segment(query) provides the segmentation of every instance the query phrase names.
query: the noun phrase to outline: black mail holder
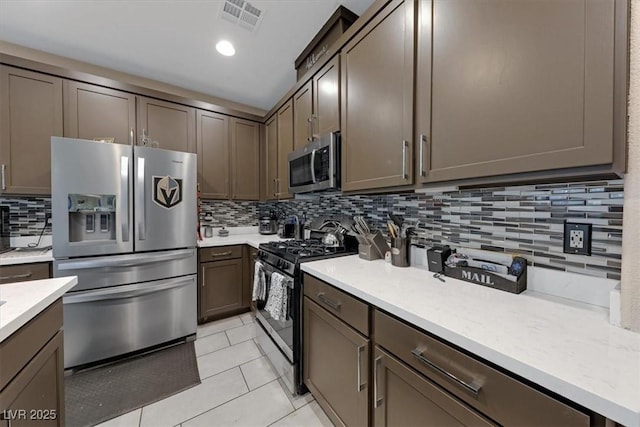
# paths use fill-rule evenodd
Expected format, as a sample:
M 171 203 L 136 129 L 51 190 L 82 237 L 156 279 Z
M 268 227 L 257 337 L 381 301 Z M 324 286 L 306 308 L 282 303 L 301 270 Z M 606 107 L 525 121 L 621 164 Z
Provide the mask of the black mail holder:
M 516 281 L 512 281 L 490 271 L 474 267 L 461 267 L 445 266 L 444 272 L 446 276 L 470 282 L 476 284 L 516 294 L 522 293 L 527 287 L 527 267 L 526 263 Z

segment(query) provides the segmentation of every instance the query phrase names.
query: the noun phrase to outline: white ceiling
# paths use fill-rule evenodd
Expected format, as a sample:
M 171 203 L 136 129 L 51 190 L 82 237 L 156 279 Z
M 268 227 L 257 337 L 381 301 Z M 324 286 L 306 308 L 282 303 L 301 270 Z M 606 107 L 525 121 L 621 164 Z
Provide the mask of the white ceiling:
M 219 17 L 220 0 L 0 0 L 0 39 L 9 42 L 152 79 L 267 110 L 271 108 L 295 83 L 294 61 L 341 3 L 360 16 L 374 0 L 251 0 L 250 3 L 264 12 L 263 19 L 256 32 L 252 33 Z M 222 37 L 232 41 L 236 48 L 236 56 L 224 57 L 216 52 L 215 45 Z

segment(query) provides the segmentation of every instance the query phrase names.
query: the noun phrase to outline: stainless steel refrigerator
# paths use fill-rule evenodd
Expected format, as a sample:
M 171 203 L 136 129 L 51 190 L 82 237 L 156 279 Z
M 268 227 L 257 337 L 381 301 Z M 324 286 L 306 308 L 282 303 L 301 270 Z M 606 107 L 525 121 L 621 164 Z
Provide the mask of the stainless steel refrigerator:
M 64 296 L 64 368 L 78 367 L 188 337 L 196 332 L 197 289 L 196 212 L 196 154 L 159 149 L 57 137 L 51 137 L 51 144 L 54 277 L 78 275 L 78 284 Z

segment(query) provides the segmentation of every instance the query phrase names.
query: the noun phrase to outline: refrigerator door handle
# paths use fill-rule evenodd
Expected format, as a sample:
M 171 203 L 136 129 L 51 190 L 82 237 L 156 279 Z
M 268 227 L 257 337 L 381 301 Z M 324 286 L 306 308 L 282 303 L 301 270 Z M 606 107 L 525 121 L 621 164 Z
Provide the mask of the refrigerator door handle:
M 76 295 L 65 295 L 63 299 L 63 304 L 70 304 L 90 302 L 105 300 L 111 300 L 138 297 L 144 295 L 159 292 L 170 289 L 195 284 L 195 280 L 193 276 L 184 278 L 172 279 L 155 282 L 151 285 L 147 283 L 129 285 L 112 288 L 105 290 L 93 290 L 80 293 Z
M 85 269 L 104 268 L 108 268 L 131 267 L 182 259 L 189 258 L 194 256 L 194 249 L 186 249 L 179 251 L 173 251 L 170 253 L 157 254 L 142 256 L 137 256 L 134 258 L 127 256 L 116 256 L 95 260 L 84 260 L 61 263 L 57 266 L 57 271 L 83 270 Z
M 129 220 L 130 216 L 129 207 L 129 157 L 125 156 L 121 156 L 120 180 L 121 190 L 120 188 L 121 200 L 121 208 L 120 210 L 121 220 L 122 242 L 129 242 Z
M 138 240 L 146 240 L 146 212 L 145 205 L 146 201 L 145 174 L 145 159 L 141 157 L 138 158 L 137 173 L 137 178 L 138 182 L 135 194 L 137 199 L 136 203 L 138 210 Z

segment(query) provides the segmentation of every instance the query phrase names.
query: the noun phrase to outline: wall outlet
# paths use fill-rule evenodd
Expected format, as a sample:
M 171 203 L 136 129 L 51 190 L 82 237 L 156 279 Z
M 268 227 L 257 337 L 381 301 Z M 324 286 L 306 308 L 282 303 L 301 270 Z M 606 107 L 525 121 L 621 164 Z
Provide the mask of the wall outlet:
M 576 254 L 591 255 L 591 242 L 592 224 L 574 223 L 565 222 L 564 233 L 564 252 L 567 253 Z

